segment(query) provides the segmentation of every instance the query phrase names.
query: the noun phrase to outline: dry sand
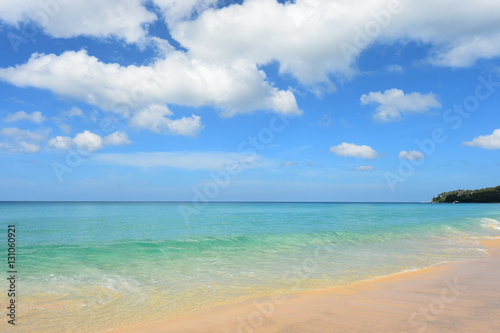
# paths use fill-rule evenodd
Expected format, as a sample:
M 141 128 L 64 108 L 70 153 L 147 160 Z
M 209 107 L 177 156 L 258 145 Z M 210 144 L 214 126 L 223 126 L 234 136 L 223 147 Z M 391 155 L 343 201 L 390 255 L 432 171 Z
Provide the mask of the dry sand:
M 402 274 L 367 282 L 362 282 L 349 286 L 317 291 L 300 292 L 278 298 L 261 298 L 234 305 L 222 307 L 193 315 L 181 317 L 162 323 L 156 323 L 115 331 L 119 333 L 201 332 L 208 333 L 230 332 L 235 333 L 266 333 L 271 332 L 294 333 L 347 332 L 500 332 L 500 238 L 481 242 L 490 249 L 489 257 L 483 260 L 442 265 L 415 272 Z

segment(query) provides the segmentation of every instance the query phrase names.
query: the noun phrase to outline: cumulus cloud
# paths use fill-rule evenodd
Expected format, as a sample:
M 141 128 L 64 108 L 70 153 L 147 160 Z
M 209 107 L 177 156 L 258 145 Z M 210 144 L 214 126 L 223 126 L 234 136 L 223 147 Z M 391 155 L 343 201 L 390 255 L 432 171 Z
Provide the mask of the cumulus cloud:
M 40 151 L 41 149 L 40 145 L 37 143 L 22 141 L 18 141 L 20 142 L 10 143 L 0 143 L 0 150 L 4 150 L 10 153 L 15 153 L 19 152 L 26 153 L 36 153 Z
M 155 105 L 176 104 L 196 107 L 206 105 L 211 105 L 223 110 L 223 116 L 232 116 L 241 112 L 249 112 L 260 109 L 270 110 L 287 115 L 297 115 L 301 114 L 293 94 L 290 90 L 280 90 L 267 82 L 265 73 L 257 68 L 256 64 L 243 61 L 225 64 L 212 64 L 192 59 L 185 53 L 177 51 L 170 53 L 167 57 L 147 66 L 108 64 L 100 61 L 95 57 L 89 56 L 85 50 L 75 52 L 70 50 L 58 56 L 53 54 L 34 54 L 26 64 L 0 69 L 0 79 L 21 87 L 29 86 L 44 89 L 48 89 L 59 95 L 71 97 L 127 117 Z M 140 98 L 135 97 L 140 93 Z
M 48 35 L 58 38 L 69 38 L 81 36 L 104 38 L 112 37 L 121 39 L 129 43 L 136 43 L 145 38 L 147 33 L 146 25 L 156 20 L 156 15 L 145 8 L 142 0 L 109 0 L 105 1 L 95 0 L 56 0 L 52 1 L 24 0 L 20 2 L 13 0 L 2 0 L 0 4 L 0 21 L 15 26 L 22 22 L 31 21 L 36 23 Z
M 36 153 L 40 151 L 41 149 L 40 145 L 35 143 L 31 143 L 23 141 L 19 142 L 20 149 L 22 152 L 29 153 Z
M 92 152 L 103 149 L 105 144 L 106 145 L 120 146 L 132 143 L 125 132 L 117 131 L 107 136 L 103 137 L 88 130 L 86 131 L 79 133 L 73 138 L 65 136 L 57 136 L 49 140 L 48 145 L 62 150 L 66 150 L 76 146 L 88 152 Z
M 229 62 L 244 57 L 262 65 L 273 60 L 278 60 L 281 73 L 290 73 L 305 85 L 329 81 L 328 75 L 347 77 L 353 74 L 357 57 L 375 42 L 392 43 L 401 40 L 422 42 L 432 46 L 427 61 L 440 66 L 468 66 L 478 59 L 500 56 L 500 26 L 497 13 L 500 8 L 500 3 L 487 0 L 451 4 L 447 1 L 436 1 L 426 0 L 409 2 L 405 1 L 398 6 L 389 8 L 392 2 L 381 0 L 370 1 L 358 0 L 345 1 L 317 0 L 290 1 L 283 4 L 273 0 L 248 0 L 239 5 L 235 5 L 217 10 L 207 10 L 195 20 L 182 22 L 173 27 L 172 35 L 197 58 L 214 61 Z M 370 28 L 377 30 L 375 34 L 370 32 Z M 434 8 L 430 14 L 428 8 Z
M 130 117 L 152 105 L 176 104 L 195 107 L 214 106 L 225 116 L 257 110 L 269 110 L 288 115 L 301 115 L 292 89 L 277 88 L 267 78 L 261 66 L 274 62 L 278 62 L 280 74 L 291 74 L 302 84 L 319 94 L 318 87 L 333 92 L 332 78 L 346 79 L 357 73 L 355 62 L 360 54 L 374 43 L 390 44 L 413 41 L 430 45 L 426 61 L 437 66 L 463 67 L 471 65 L 478 59 L 488 59 L 500 56 L 500 24 L 498 18 L 500 2 L 488 0 L 466 1 L 451 4 L 447 1 L 405 1 L 393 8 L 384 0 L 364 1 L 303 0 L 280 2 L 273 0 L 249 0 L 218 9 L 216 0 L 155 0 L 147 3 L 140 0 L 83 0 L 42 2 L 35 0 L 18 2 L 7 0 L 0 3 L 0 21 L 15 26 L 27 20 L 39 20 L 44 32 L 59 39 L 80 36 L 113 38 L 163 49 L 161 57 L 151 64 L 122 66 L 116 63 L 105 63 L 83 51 L 70 51 L 57 55 L 34 54 L 26 64 L 0 69 L 0 79 L 20 87 L 33 87 L 43 89 Z M 391 96 L 382 96 L 393 99 L 381 104 L 377 95 L 366 95 L 366 101 L 380 104 L 375 117 L 382 121 L 398 120 L 405 113 L 420 112 L 440 105 L 432 94 L 398 96 L 398 90 L 393 88 Z M 156 6 L 169 26 L 171 35 L 181 46 L 176 50 L 157 37 L 147 35 L 147 25 L 158 19 L 150 7 Z M 408 99 L 414 99 L 420 106 L 407 105 Z M 369 33 L 369 27 L 375 27 L 377 33 Z M 356 50 L 346 53 L 346 46 Z M 135 98 L 138 90 L 142 98 Z M 390 70 L 400 70 L 395 65 Z
M 61 115 L 65 117 L 82 117 L 84 116 L 83 112 L 80 108 L 76 107 L 73 107 L 70 109 L 62 112 Z
M 370 165 L 366 165 L 368 166 L 359 166 L 354 168 L 354 170 L 359 171 L 369 171 L 374 170 L 374 167 Z
M 179 119 L 171 120 L 169 119 L 167 123 L 168 130 L 175 135 L 182 135 L 194 137 L 197 136 L 204 126 L 201 121 L 201 116 L 191 115 L 191 117 L 183 117 Z
M 155 104 L 141 110 L 134 115 L 130 121 L 131 125 L 141 129 L 147 129 L 154 132 L 159 133 L 163 131 L 167 127 L 167 123 L 168 119 L 164 116 L 170 116 L 174 114 L 164 105 L 157 105 Z
M 405 159 L 413 161 L 419 161 L 424 159 L 425 157 L 425 156 L 422 152 L 413 150 L 411 151 L 401 151 L 398 155 L 399 158 Z
M 206 61 L 213 64 L 230 63 L 244 59 L 253 64 L 265 64 L 275 60 L 279 62 L 281 73 L 290 73 L 305 85 L 320 82 L 329 82 L 329 75 L 350 76 L 355 72 L 354 64 L 359 54 L 375 42 L 392 43 L 402 40 L 422 42 L 432 46 L 427 61 L 435 65 L 457 67 L 468 66 L 481 58 L 489 59 L 500 55 L 500 26 L 497 13 L 500 9 L 500 3 L 491 0 L 463 1 L 458 4 L 441 1 L 424 0 L 409 2 L 405 1 L 395 6 L 384 0 L 374 0 L 367 3 L 363 0 L 340 1 L 324 0 L 311 0 L 289 1 L 283 4 L 275 0 L 249 0 L 218 9 L 216 0 L 152 0 L 171 29 L 172 36 L 198 61 Z M 0 20 L 8 24 L 17 25 L 27 19 L 38 21 L 47 34 L 60 38 L 76 37 L 81 35 L 97 37 L 115 37 L 130 42 L 140 42 L 147 38 L 147 25 L 157 19 L 156 15 L 147 9 L 142 0 L 118 0 L 102 1 L 96 0 L 50 1 L 26 0 L 19 3 L 13 0 L 5 0 L 0 3 Z M 345 53 L 346 46 L 356 51 Z M 428 8 L 434 8 L 430 14 Z
M 121 131 L 115 131 L 115 132 L 103 138 L 103 143 L 106 145 L 119 146 L 128 145 L 132 143 L 127 134 Z
M 66 150 L 71 148 L 72 144 L 72 138 L 68 137 L 61 136 L 57 136 L 54 138 L 50 139 L 48 143 L 49 145 L 62 150 Z
M 85 131 L 81 133 L 78 133 L 72 141 L 75 145 L 87 151 L 91 152 L 102 149 L 103 147 L 103 139 L 97 134 L 93 133 L 88 130 Z
M 292 161 L 287 161 L 283 163 L 283 166 L 292 166 L 296 164 Z
M 46 120 L 46 119 L 42 114 L 40 111 L 37 111 L 29 114 L 24 111 L 19 111 L 17 112 L 8 114 L 3 120 L 3 121 L 8 123 L 13 122 L 24 120 L 32 121 L 38 124 L 40 124 Z
M 141 110 L 134 115 L 130 121 L 131 125 L 140 129 L 147 129 L 156 133 L 168 133 L 176 135 L 182 135 L 194 137 L 197 136 L 204 126 L 201 121 L 201 117 L 193 114 L 189 117 L 185 117 L 173 120 L 166 117 L 174 115 L 166 106 L 160 105 L 152 105 L 149 107 Z
M 488 135 L 482 135 L 475 138 L 474 137 L 472 141 L 464 142 L 461 144 L 464 146 L 477 147 L 491 150 L 500 149 L 500 129 L 495 129 L 492 134 Z
M 427 112 L 431 108 L 440 108 L 441 104 L 437 101 L 436 97 L 433 93 L 423 94 L 415 92 L 405 94 L 401 89 L 390 89 L 383 92 L 371 92 L 368 94 L 363 94 L 360 99 L 361 103 L 365 105 L 372 103 L 379 104 L 373 116 L 377 121 L 387 122 L 400 120 L 403 115 Z
M 40 141 L 45 139 L 45 136 L 39 133 L 33 132 L 29 130 L 23 130 L 18 128 L 12 127 L 7 127 L 9 128 L 4 128 L 0 129 L 0 135 L 2 135 L 16 138 L 21 139 L 30 139 Z
M 25 130 L 14 127 L 8 127 L 0 129 L 0 135 L 4 135 L 6 142 L 2 143 L 0 148 L 7 151 L 11 153 L 21 152 L 28 153 L 38 153 L 41 149 L 39 142 L 45 140 L 50 130 L 45 131 L 45 133 L 41 133 L 33 132 L 29 130 Z
M 160 9 L 164 18 L 166 23 L 170 26 L 178 22 L 183 20 L 190 19 L 193 14 L 200 13 L 204 10 L 208 8 L 217 4 L 218 0 L 181 0 L 183 1 L 175 0 L 152 0 Z
M 357 145 L 350 143 L 343 142 L 343 143 L 337 146 L 331 146 L 330 151 L 340 156 L 346 156 L 358 158 L 373 159 L 378 157 L 378 153 L 369 146 L 365 145 Z

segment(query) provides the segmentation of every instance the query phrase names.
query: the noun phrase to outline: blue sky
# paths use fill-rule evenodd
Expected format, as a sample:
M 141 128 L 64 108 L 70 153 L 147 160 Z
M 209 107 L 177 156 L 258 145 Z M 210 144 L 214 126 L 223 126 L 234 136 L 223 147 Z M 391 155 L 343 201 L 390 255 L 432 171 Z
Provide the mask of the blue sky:
M 2 172 L 0 200 L 143 200 L 218 201 L 429 201 L 435 194 L 452 189 L 497 186 L 500 182 L 500 58 L 500 2 L 484 0 L 450 5 L 449 1 L 283 1 L 267 0 L 227 1 L 205 0 L 103 1 L 24 1 L 22 6 L 9 0 L 0 3 L 0 167 Z

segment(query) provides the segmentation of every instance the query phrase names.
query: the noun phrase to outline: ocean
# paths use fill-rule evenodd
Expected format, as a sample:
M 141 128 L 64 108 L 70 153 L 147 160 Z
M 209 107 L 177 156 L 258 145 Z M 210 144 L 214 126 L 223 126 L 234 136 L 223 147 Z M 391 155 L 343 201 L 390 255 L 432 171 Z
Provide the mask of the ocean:
M 330 288 L 403 272 L 421 269 L 442 263 L 486 258 L 486 251 L 478 243 L 479 239 L 500 236 L 500 204 L 356 203 L 212 203 L 204 205 L 156 202 L 0 202 L 0 221 L 4 235 L 0 250 L 5 255 L 0 302 L 7 305 L 7 225 L 16 225 L 16 332 L 102 332 L 133 324 L 171 318 L 179 315 L 267 295 L 288 294 L 295 291 Z

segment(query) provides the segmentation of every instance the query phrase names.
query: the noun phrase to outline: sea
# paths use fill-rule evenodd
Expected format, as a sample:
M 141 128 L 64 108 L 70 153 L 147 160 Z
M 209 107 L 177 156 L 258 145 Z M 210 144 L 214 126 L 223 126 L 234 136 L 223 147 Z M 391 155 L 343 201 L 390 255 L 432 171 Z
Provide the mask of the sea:
M 6 306 L 12 297 L 8 297 L 8 225 L 15 225 L 15 284 L 16 326 L 10 325 L 10 330 L 18 332 L 104 332 L 128 326 L 162 320 L 255 298 L 276 295 L 288 295 L 296 291 L 325 289 L 410 271 L 418 270 L 444 263 L 481 259 L 488 255 L 478 240 L 500 236 L 500 204 L 366 203 L 215 203 L 129 202 L 0 202 L 0 221 L 3 235 L 0 242 L 2 280 L 0 298 L 5 318 Z

